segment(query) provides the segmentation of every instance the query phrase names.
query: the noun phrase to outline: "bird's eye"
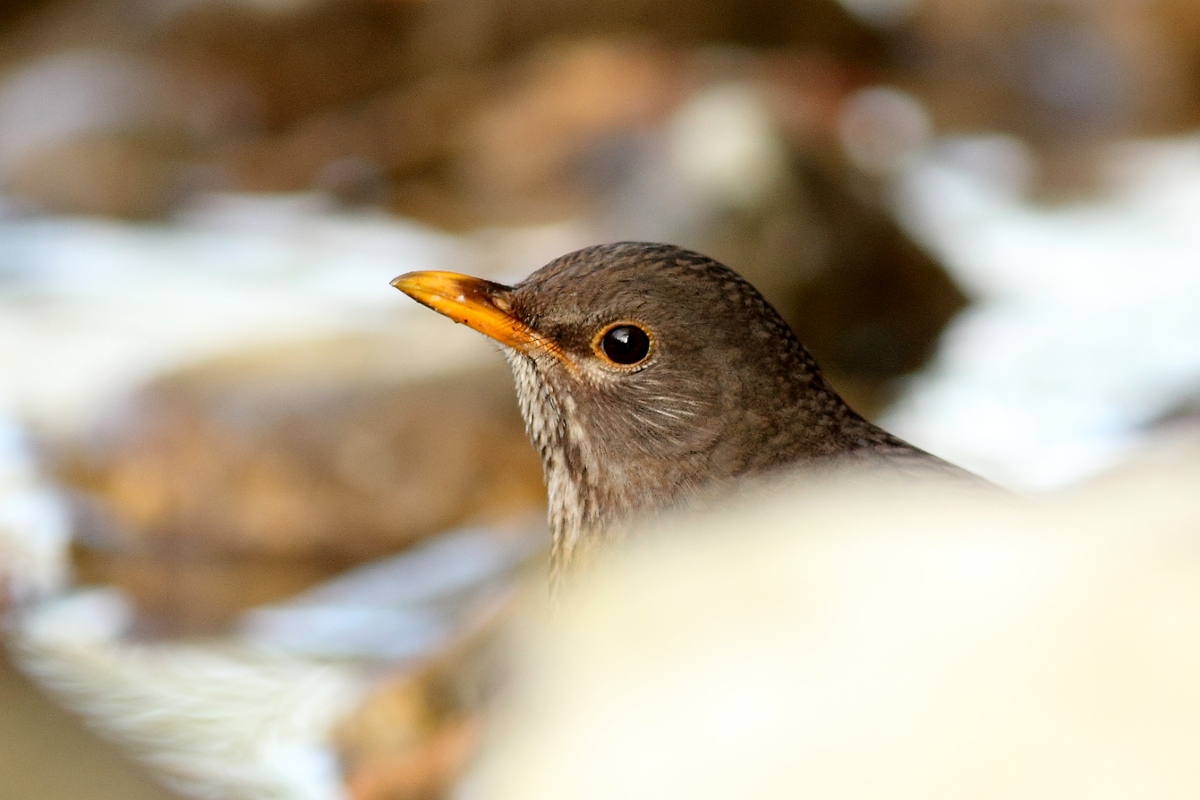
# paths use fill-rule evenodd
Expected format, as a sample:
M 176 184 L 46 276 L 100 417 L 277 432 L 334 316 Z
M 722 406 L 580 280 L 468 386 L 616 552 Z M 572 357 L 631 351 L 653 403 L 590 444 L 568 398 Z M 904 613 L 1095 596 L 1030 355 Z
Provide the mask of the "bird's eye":
M 605 330 L 599 338 L 598 348 L 609 360 L 618 365 L 629 366 L 638 364 L 648 356 L 651 345 L 649 334 L 640 327 L 630 324 L 617 324 Z

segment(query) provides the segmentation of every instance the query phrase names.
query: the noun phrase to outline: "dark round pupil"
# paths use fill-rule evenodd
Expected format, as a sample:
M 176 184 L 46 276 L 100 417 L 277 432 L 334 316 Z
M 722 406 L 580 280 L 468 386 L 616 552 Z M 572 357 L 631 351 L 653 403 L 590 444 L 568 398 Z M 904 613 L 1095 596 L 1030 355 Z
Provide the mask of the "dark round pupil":
M 625 365 L 635 364 L 645 358 L 650 348 L 650 341 L 648 335 L 639 327 L 622 325 L 614 327 L 605 334 L 600 344 L 605 354 L 615 363 Z

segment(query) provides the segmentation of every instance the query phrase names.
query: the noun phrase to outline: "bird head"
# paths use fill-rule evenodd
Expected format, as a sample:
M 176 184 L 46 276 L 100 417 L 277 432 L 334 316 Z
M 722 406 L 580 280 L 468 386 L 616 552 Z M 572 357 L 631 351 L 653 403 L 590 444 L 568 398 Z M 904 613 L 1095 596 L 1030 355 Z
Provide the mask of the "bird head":
M 814 361 L 773 307 L 737 273 L 708 257 L 668 245 L 621 243 L 586 248 L 556 259 L 512 287 L 450 272 L 414 272 L 398 277 L 392 284 L 419 302 L 501 343 L 513 369 L 526 427 L 543 460 L 550 497 L 552 528 L 573 531 L 595 528 L 629 513 L 663 508 L 711 484 L 831 448 L 831 435 L 841 432 L 847 421 L 860 420 L 823 381 Z

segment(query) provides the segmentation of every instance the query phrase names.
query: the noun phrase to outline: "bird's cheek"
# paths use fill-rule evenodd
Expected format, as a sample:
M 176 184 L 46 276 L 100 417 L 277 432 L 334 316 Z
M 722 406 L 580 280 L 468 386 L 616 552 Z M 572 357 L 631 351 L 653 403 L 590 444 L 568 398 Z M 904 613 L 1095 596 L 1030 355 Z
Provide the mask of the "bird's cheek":
M 629 440 L 635 442 L 637 447 L 647 454 L 665 457 L 672 457 L 704 450 L 711 446 L 717 435 L 713 425 L 714 418 L 706 412 L 703 404 L 695 402 L 690 398 L 659 395 L 631 405 L 625 410 L 622 422 L 629 427 Z

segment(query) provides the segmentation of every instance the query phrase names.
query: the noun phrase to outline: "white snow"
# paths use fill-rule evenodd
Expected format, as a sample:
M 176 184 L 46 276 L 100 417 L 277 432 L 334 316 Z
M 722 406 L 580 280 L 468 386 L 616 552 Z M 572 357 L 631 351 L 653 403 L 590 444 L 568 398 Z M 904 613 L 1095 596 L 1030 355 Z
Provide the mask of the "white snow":
M 910 225 L 977 301 L 949 327 L 935 364 L 913 381 L 884 424 L 929 449 L 1017 489 L 1046 489 L 1079 481 L 1114 464 L 1141 442 L 1145 425 L 1200 392 L 1200 138 L 1130 145 L 1116 149 L 1109 158 L 1110 188 L 1099 198 L 1055 207 L 1035 204 L 1023 198 L 1020 176 L 1024 168 L 1014 141 L 996 138 L 949 142 L 933 147 L 900 181 L 897 202 Z

